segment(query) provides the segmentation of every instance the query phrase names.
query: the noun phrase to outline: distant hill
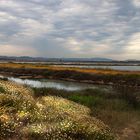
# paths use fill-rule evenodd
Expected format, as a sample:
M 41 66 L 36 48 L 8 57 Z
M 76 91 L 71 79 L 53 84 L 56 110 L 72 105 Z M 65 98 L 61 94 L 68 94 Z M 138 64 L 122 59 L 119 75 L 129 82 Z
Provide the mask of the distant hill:
M 102 58 L 98 57 L 94 58 L 53 58 L 37 57 L 21 56 L 22 57 L 8 56 L 0 56 L 0 61 L 19 62 L 140 62 L 139 60 L 133 60 L 119 61 L 107 58 Z
M 113 61 L 112 59 L 104 58 L 52 58 L 38 57 L 20 56 L 22 57 L 8 56 L 0 56 L 0 61 L 22 61 L 29 62 L 27 61 L 35 62 L 33 61 L 39 62 L 44 61 L 42 62 L 49 61 L 53 61 L 51 62 L 57 61 L 55 62 L 60 62 L 65 61 L 63 62 L 68 62 L 75 61 L 73 62 L 80 61 Z
M 87 62 L 88 60 L 88 62 L 97 61 L 114 61 L 114 60 L 106 58 L 61 58 L 62 61 L 74 61 L 74 62 L 78 61 L 82 61 L 83 63 L 83 61 Z

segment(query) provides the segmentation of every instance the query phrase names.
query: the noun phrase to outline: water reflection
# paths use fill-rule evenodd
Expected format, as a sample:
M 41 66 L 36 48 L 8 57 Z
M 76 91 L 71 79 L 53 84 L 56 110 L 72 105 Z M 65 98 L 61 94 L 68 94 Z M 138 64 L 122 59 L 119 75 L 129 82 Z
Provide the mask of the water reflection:
M 131 66 L 101 66 L 95 65 L 97 66 L 93 65 L 95 66 L 91 65 L 59 65 L 60 67 L 71 67 L 75 68 L 73 67 L 78 68 L 86 68 L 90 69 L 94 68 L 101 69 L 111 69 L 116 70 L 129 71 L 140 71 L 140 66 L 133 66 L 135 65 Z M 54 65 L 54 66 L 58 66 L 58 65 Z
M 55 80 L 49 80 L 45 79 L 41 80 L 35 80 L 25 79 L 24 81 L 24 79 L 9 77 L 8 80 L 13 81 L 20 84 L 24 84 L 32 87 L 40 88 L 44 87 L 46 88 L 50 88 L 63 89 L 69 91 L 73 91 L 87 89 L 91 88 L 95 88 L 99 87 L 99 86 L 88 84 L 80 83 L 70 82 Z M 105 88 L 105 86 L 101 86 L 104 88 Z

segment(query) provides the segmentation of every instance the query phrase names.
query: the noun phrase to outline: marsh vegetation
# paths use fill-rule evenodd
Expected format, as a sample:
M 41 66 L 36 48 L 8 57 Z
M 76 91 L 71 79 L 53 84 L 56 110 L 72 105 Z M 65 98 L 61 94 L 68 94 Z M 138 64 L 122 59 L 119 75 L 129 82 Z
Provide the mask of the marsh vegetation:
M 140 87 L 140 72 L 138 71 L 120 71 L 108 69 L 90 69 L 78 68 L 62 67 L 56 66 L 56 67 L 48 65 L 42 64 L 39 65 L 35 64 L 19 64 L 11 63 L 7 63 L 5 64 L 0 64 L 0 74 L 4 75 L 8 75 L 10 76 L 23 78 L 28 79 L 26 78 L 35 79 L 41 78 L 52 79 L 60 80 L 73 81 L 87 83 L 97 84 L 104 85 L 120 85 L 135 86 Z
M 0 69 L 1 74 L 18 78 L 25 79 L 29 78 L 32 79 L 45 79 L 43 78 L 51 79 L 72 81 L 75 86 L 75 82 L 84 83 L 88 83 L 92 85 L 98 84 L 99 85 L 108 85 L 113 87 L 109 89 L 99 87 L 89 88 L 90 86 L 76 90 L 67 90 L 67 84 L 65 90 L 60 88 L 51 88 L 43 86 L 37 87 L 38 86 L 30 87 L 27 85 L 22 85 L 9 81 L 8 78 L 3 77 L 0 81 L 0 139 L 5 140 L 9 140 L 9 138 L 15 139 L 17 140 L 21 138 L 28 140 L 51 140 L 49 139 L 57 140 L 82 140 L 113 140 L 117 139 L 124 140 L 139 140 L 140 138 L 140 75 L 139 71 L 118 71 L 107 69 L 85 69 L 77 68 L 55 67 L 43 65 L 25 64 L 16 64 L 8 63 L 2 65 Z

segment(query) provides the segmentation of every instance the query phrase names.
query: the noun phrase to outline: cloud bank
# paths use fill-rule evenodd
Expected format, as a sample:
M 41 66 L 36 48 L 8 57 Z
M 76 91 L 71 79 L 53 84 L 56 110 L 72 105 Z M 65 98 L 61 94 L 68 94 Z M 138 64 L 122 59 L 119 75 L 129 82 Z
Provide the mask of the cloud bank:
M 0 55 L 32 56 L 55 57 L 106 57 L 116 59 L 140 59 L 140 0 L 25 0 L 27 1 L 19 0 L 0 0 Z

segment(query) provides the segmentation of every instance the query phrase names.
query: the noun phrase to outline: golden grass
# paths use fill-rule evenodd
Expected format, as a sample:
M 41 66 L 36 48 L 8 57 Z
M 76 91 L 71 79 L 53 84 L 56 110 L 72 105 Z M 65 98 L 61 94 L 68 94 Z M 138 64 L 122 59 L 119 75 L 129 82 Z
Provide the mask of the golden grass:
M 74 68 L 74 67 L 72 68 L 68 67 L 54 66 L 42 64 L 28 64 L 12 63 L 0 63 L 0 67 L 3 68 L 24 68 L 39 69 L 46 69 L 50 70 L 63 71 L 67 70 L 79 72 L 85 73 L 96 74 L 110 74 L 114 75 L 119 74 L 136 74 L 140 75 L 140 71 L 122 71 L 118 70 L 102 69 L 97 69 L 93 68 L 95 69 L 81 68 Z

